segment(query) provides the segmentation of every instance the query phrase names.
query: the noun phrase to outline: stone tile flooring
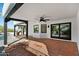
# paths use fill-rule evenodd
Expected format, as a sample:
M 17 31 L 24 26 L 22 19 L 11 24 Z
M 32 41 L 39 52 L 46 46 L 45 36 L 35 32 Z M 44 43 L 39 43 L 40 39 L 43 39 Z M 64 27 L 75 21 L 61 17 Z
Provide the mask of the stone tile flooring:
M 43 43 L 46 44 L 48 52 L 50 56 L 78 56 L 78 50 L 77 43 L 76 42 L 64 41 L 52 39 L 46 38 L 28 38 L 31 40 L 38 41 Z M 11 50 L 11 52 L 10 49 L 7 50 L 10 51 L 10 52 L 9 53 L 8 55 L 11 56 L 36 56 L 34 54 L 28 51 L 21 47 L 24 45 L 17 46 L 19 45 L 15 45 L 13 50 Z M 6 50 L 6 52 L 7 52 L 7 51 Z
M 77 43 L 76 42 L 64 41 L 54 39 L 44 38 L 28 38 L 31 40 L 42 42 L 45 44 L 46 44 L 48 51 L 50 56 L 62 56 L 60 55 L 65 56 L 78 56 L 78 50 Z
M 18 44 L 10 46 L 5 49 L 5 51 L 8 55 L 9 56 L 34 56 L 36 55 L 28 51 L 23 48 L 23 45 L 20 44 L 19 46 L 19 42 Z M 10 48 L 9 49 L 9 47 L 10 47 Z

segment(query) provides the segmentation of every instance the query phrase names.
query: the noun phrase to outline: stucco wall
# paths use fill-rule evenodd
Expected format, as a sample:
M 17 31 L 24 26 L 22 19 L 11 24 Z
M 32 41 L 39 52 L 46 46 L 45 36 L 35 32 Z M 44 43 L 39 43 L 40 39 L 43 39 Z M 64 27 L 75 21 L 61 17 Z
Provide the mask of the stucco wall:
M 30 36 L 39 37 L 46 37 L 44 38 L 48 37 L 46 38 L 51 38 L 50 35 L 50 24 L 63 23 L 67 22 L 71 22 L 72 25 L 71 26 L 72 31 L 71 32 L 71 36 L 72 34 L 71 40 L 77 42 L 78 41 L 77 34 L 77 21 L 76 17 L 71 17 L 73 18 L 69 18 L 56 20 L 46 22 L 47 25 L 49 25 L 49 29 L 47 26 L 47 33 L 46 34 L 44 33 L 40 33 L 40 28 L 41 30 L 40 25 L 42 23 L 38 22 L 33 21 L 35 22 L 31 21 L 33 22 L 29 21 L 29 22 L 28 30 L 30 31 L 28 31 Z M 39 27 L 39 33 L 34 33 L 33 30 L 33 25 L 37 25 L 38 23 Z

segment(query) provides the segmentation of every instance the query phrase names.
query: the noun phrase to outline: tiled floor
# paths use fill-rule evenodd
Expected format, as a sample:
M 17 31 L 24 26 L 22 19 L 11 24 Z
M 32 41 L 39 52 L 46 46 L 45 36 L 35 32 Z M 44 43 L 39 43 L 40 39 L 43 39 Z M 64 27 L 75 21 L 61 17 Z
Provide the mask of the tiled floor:
M 48 52 L 49 55 L 52 56 L 62 56 L 60 55 L 65 56 L 77 56 L 78 54 L 78 50 L 76 42 L 71 42 L 58 40 L 55 40 L 47 38 L 28 38 L 31 40 L 38 41 L 43 43 L 46 44 Z M 9 50 L 5 51 L 10 53 L 7 55 L 18 56 L 36 56 L 30 52 L 25 50 L 25 49 L 22 48 L 23 45 L 18 45 L 20 46 L 16 45 L 13 45 L 15 46 L 11 47 L 12 50 L 8 49 Z M 14 49 L 12 49 L 12 48 L 13 48 Z
M 18 44 L 12 46 L 8 49 L 5 50 L 9 57 L 10 56 L 34 56 L 36 55 L 26 50 L 21 46 L 24 46 L 20 44 L 19 46 L 19 42 Z
M 19 40 L 19 38 L 15 37 L 13 33 L 8 33 L 8 35 L 6 36 L 8 36 L 7 40 L 8 44 L 9 44 L 17 40 Z
M 53 39 L 55 40 L 47 38 L 46 38 L 29 38 L 29 39 L 41 42 L 45 43 L 48 49 L 49 54 L 50 56 L 54 55 L 59 56 L 61 55 L 66 56 L 73 56 L 78 55 L 78 50 L 77 43 L 75 42 L 71 42 L 58 40 Z

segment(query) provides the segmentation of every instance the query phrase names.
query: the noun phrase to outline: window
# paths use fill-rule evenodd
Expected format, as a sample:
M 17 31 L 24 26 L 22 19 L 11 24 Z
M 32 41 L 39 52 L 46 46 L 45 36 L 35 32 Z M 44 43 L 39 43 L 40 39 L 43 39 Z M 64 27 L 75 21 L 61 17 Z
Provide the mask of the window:
M 33 26 L 34 32 L 35 33 L 39 33 L 39 25 L 35 25 Z
M 68 23 L 63 23 L 55 24 L 51 24 L 51 37 L 53 38 L 57 38 L 64 39 L 71 40 L 71 23 L 70 22 Z

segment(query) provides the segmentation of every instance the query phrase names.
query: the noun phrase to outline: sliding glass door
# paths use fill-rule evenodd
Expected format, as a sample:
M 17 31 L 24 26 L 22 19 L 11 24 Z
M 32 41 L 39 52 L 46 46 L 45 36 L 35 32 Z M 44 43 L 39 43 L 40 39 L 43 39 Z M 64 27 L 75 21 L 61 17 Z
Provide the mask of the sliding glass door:
M 54 24 L 52 25 L 51 26 L 51 34 L 52 32 L 51 36 L 54 37 L 59 37 L 59 25 L 58 24 Z
M 67 23 L 63 23 L 55 24 L 51 24 L 51 37 L 53 38 L 57 38 L 64 39 L 71 40 L 71 23 L 69 22 Z
M 70 38 L 70 34 L 71 30 L 70 32 L 71 27 L 70 29 L 70 24 L 60 24 L 60 37 L 63 38 L 69 39 Z

